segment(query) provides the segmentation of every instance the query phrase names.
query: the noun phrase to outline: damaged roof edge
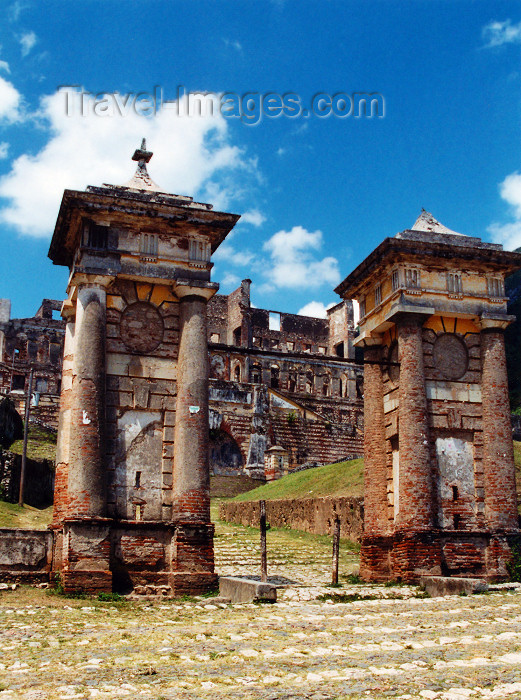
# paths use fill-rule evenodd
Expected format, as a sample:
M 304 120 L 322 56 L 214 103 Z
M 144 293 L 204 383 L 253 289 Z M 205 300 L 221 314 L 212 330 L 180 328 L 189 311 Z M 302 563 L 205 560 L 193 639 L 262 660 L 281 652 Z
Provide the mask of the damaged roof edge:
M 495 247 L 477 246 L 455 246 L 439 242 L 429 242 L 403 238 L 386 238 L 333 290 L 341 297 L 347 296 L 354 291 L 370 272 L 377 268 L 389 255 L 403 253 L 414 256 L 441 257 L 449 257 L 453 259 L 461 259 L 471 261 L 478 260 L 502 265 L 509 273 L 521 267 L 521 253 L 500 250 Z

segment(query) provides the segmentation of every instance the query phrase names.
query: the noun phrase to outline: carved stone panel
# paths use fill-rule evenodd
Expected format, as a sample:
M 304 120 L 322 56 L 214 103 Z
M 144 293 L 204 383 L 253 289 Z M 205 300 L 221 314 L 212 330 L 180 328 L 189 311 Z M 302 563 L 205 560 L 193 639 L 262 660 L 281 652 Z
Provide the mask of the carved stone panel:
M 120 327 L 120 333 L 122 341 L 129 350 L 140 353 L 147 353 L 155 350 L 163 340 L 164 330 L 164 322 L 157 308 L 151 304 L 146 302 L 137 302 L 128 306 L 122 313 Z
M 467 371 L 468 367 L 468 352 L 465 344 L 459 336 L 453 333 L 446 333 L 439 336 L 434 343 L 433 352 L 433 357 L 435 366 L 447 379 L 456 380 L 462 378 Z

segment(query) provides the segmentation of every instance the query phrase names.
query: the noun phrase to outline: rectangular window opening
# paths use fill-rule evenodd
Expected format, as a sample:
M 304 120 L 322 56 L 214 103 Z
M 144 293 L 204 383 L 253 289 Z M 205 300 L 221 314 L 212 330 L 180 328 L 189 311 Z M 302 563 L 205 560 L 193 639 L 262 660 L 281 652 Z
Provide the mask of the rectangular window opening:
M 269 330 L 278 331 L 280 331 L 280 313 L 270 311 L 269 314 Z
M 381 304 L 382 297 L 382 293 L 381 284 L 379 284 L 375 287 L 374 296 L 375 307 Z

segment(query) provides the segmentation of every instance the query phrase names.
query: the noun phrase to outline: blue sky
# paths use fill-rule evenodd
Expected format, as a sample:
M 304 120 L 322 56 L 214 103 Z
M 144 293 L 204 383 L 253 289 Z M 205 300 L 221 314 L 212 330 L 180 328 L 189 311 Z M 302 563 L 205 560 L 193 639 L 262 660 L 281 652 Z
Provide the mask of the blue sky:
M 521 151 L 520 147 L 521 5 L 517 2 L 468 0 L 260 1 L 131 1 L 81 0 L 77 2 L 16 0 L 9 5 L 0 28 L 0 298 L 12 298 L 14 318 L 33 315 L 43 297 L 63 298 L 68 270 L 53 266 L 46 256 L 63 189 L 83 189 L 87 184 L 123 183 L 133 175 L 132 153 L 143 135 L 154 154 L 148 172 L 164 189 L 214 203 L 215 207 L 244 215 L 215 258 L 214 278 L 226 294 L 247 276 L 253 280 L 252 299 L 256 306 L 292 312 L 324 313 L 325 306 L 337 302 L 333 288 L 384 238 L 411 226 L 423 206 L 450 229 L 503 243 L 508 248 L 521 246 Z M 316 94 L 380 93 L 385 101 L 385 116 L 264 116 L 254 125 L 231 115 L 177 116 L 174 103 L 146 112 L 144 99 L 161 88 L 164 100 L 175 101 L 179 85 L 188 93 L 211 92 L 219 105 L 222 94 L 297 95 L 306 109 Z M 113 108 L 115 92 L 129 110 Z M 79 90 L 83 90 L 84 114 L 79 110 Z M 137 109 L 132 107 L 135 94 L 142 93 Z

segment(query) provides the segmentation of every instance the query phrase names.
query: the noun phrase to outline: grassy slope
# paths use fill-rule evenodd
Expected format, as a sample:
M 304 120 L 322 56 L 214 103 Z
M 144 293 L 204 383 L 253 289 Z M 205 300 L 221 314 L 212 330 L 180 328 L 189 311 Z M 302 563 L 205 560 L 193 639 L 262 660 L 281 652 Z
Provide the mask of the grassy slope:
M 239 495 L 233 500 L 242 501 L 249 501 L 263 499 L 308 498 L 327 496 L 363 496 L 363 459 L 359 459 L 315 468 L 288 475 L 279 480 L 264 485 L 251 491 Z
M 57 433 L 44 428 L 35 424 L 30 423 L 29 427 L 27 455 L 29 459 L 45 459 L 55 461 L 56 449 Z M 23 446 L 23 440 L 19 440 L 11 446 L 10 451 L 17 454 L 22 454 Z
M 37 509 L 26 505 L 22 508 L 15 504 L 0 501 L 0 527 L 28 529 L 46 529 L 47 525 L 51 522 L 53 509 L 52 506 L 42 510 Z

